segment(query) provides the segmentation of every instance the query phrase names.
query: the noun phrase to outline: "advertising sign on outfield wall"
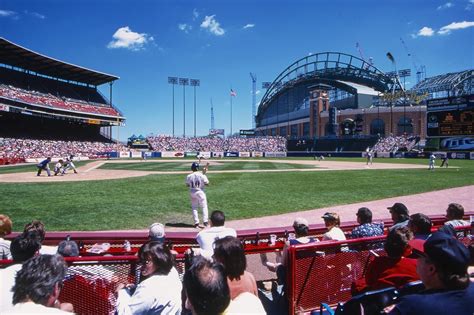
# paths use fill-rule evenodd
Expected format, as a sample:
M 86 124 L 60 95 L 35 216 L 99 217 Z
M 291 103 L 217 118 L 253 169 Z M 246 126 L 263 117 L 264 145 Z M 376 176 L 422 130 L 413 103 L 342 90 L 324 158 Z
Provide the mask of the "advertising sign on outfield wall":
M 144 157 L 145 155 L 148 159 L 148 157 L 153 157 L 153 152 L 147 151 L 143 152 L 142 152 Z
M 131 151 L 131 157 L 134 158 L 141 158 L 142 156 L 142 152 L 140 151 Z
M 199 152 L 199 153 L 203 158 L 207 159 L 211 157 L 211 152 Z
M 163 151 L 165 152 L 161 152 L 161 156 L 165 158 L 174 157 L 184 157 L 184 152 L 172 151 Z
M 239 157 L 239 152 L 224 152 L 224 157 Z
M 466 159 L 470 158 L 470 157 L 467 152 L 452 152 L 450 158 L 453 159 Z
M 119 155 L 121 159 L 122 158 L 128 158 L 130 157 L 130 153 L 128 152 L 121 151 Z
M 287 157 L 286 152 L 265 152 L 264 155 L 266 157 Z
M 470 152 L 470 159 L 473 160 L 474 160 L 474 152 Z
M 219 158 L 224 156 L 224 152 L 212 152 L 212 157 L 219 157 Z
M 252 152 L 252 157 L 263 157 L 263 152 Z
M 390 158 L 390 152 L 377 152 L 376 155 L 377 158 Z
M 9 111 L 9 107 L 8 105 L 0 104 L 0 111 L 4 111 L 8 112 Z
M 246 158 L 250 157 L 250 152 L 239 152 L 239 156 L 241 157 L 245 157 Z
M 185 152 L 184 155 L 186 157 L 196 157 L 198 153 L 199 152 Z

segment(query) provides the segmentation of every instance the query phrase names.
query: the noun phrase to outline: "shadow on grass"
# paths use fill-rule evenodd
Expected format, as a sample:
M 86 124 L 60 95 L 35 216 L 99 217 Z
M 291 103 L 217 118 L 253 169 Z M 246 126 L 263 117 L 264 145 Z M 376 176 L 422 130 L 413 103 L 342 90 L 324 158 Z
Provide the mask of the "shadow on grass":
M 194 225 L 185 223 L 181 223 L 179 222 L 177 223 L 166 223 L 165 226 L 174 227 L 190 228 L 194 228 Z

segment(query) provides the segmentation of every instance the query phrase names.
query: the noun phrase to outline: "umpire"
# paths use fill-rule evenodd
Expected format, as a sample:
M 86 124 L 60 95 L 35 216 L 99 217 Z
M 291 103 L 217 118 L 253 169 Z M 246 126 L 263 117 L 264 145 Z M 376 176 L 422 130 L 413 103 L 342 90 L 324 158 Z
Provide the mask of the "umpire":
M 37 164 L 38 172 L 37 171 L 37 176 L 40 176 L 42 171 L 43 170 L 45 170 L 47 172 L 48 176 L 51 176 L 50 167 L 49 169 L 49 164 L 51 161 L 51 157 L 47 157 L 46 159 L 41 162 Z

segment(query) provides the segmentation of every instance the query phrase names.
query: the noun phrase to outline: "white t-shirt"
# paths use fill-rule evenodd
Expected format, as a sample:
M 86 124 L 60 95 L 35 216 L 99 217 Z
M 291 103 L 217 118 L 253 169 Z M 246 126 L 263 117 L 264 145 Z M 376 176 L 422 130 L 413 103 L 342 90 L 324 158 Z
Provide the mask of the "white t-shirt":
M 265 310 L 259 298 L 253 294 L 247 292 L 243 292 L 234 299 L 230 303 L 224 314 L 228 315 L 235 314 L 266 314 Z
M 223 226 L 218 226 L 202 230 L 203 231 L 199 232 L 196 238 L 200 246 L 201 250 L 201 255 L 202 255 L 208 258 L 212 257 L 213 253 L 213 245 L 216 240 L 228 236 L 232 236 L 236 237 L 237 235 L 234 229 Z
M 326 240 L 334 240 L 339 241 L 346 240 L 346 238 L 343 232 L 340 228 L 336 227 L 333 227 L 330 231 L 326 232 L 323 236 L 323 241 Z
M 209 184 L 209 181 L 206 175 L 205 175 L 200 172 L 193 172 L 187 176 L 186 181 L 187 186 L 190 188 L 190 192 L 193 192 L 200 191 L 204 190 L 204 187 Z
M 22 264 L 15 264 L 1 270 L 0 271 L 0 314 L 3 314 L 5 310 L 9 309 L 14 306 L 12 304 L 13 293 L 11 290 L 15 283 L 15 277 L 17 272 L 22 268 Z

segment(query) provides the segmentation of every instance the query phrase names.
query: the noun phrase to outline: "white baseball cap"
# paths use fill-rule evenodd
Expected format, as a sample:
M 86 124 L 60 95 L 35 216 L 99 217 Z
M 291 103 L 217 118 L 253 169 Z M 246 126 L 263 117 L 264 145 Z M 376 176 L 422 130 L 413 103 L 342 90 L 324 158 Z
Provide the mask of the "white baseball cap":
M 149 237 L 151 241 L 158 241 L 163 242 L 165 238 L 165 232 L 164 225 L 160 223 L 153 223 L 149 228 Z

